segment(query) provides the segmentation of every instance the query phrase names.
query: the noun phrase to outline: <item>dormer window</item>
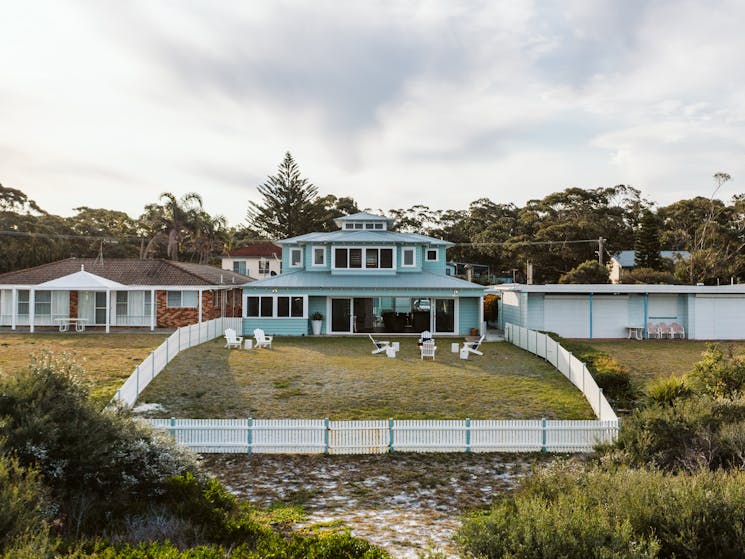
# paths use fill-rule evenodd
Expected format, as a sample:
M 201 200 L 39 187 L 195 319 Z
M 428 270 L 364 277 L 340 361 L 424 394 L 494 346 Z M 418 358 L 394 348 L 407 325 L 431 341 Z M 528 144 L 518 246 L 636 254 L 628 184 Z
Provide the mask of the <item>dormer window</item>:
M 382 230 L 383 228 L 383 223 L 374 223 L 374 229 L 378 230 Z
M 350 230 L 354 229 L 354 224 L 352 223 L 345 223 L 345 229 Z
M 290 248 L 290 267 L 302 267 L 302 248 Z
M 365 225 L 365 229 L 372 230 L 374 228 L 374 224 L 372 223 L 366 223 Z

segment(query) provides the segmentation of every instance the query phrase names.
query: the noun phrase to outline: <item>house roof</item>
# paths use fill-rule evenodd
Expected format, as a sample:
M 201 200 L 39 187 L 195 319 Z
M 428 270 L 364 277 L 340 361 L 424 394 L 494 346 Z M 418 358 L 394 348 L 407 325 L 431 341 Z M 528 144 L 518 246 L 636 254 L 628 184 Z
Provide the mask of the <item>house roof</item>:
M 635 268 L 635 258 L 636 250 L 623 250 L 613 256 L 613 257 L 622 268 Z M 688 261 L 690 255 L 689 251 L 679 250 L 673 251 L 660 251 L 660 255 L 664 258 L 674 260 L 678 257 Z
M 697 294 L 704 295 L 745 294 L 745 284 L 713 286 L 677 285 L 663 284 L 554 284 L 536 285 L 514 284 L 502 284 L 488 287 L 487 291 L 492 293 L 508 291 L 551 294 L 606 294 L 610 295 L 619 294 L 643 294 L 647 293 L 672 294 Z
M 241 285 L 254 280 L 250 277 L 227 270 L 223 270 L 212 266 L 166 260 L 110 259 L 103 260 L 79 258 L 70 258 L 30 268 L 0 274 L 0 285 L 39 285 L 72 275 L 81 270 L 102 278 L 125 285 L 194 286 L 235 284 Z
M 334 219 L 334 223 L 341 228 L 345 222 L 354 222 L 358 221 L 373 222 L 385 222 L 388 228 L 392 227 L 395 219 L 380 215 L 374 214 L 367 212 L 359 212 L 354 214 L 342 216 L 338 218 Z
M 86 290 L 107 289 L 117 289 L 126 287 L 122 284 L 85 271 L 82 269 L 80 271 L 55 279 L 39 284 L 39 287 L 58 289 Z
M 330 232 L 316 232 L 277 241 L 277 244 L 346 243 L 375 243 L 422 244 L 434 246 L 454 246 L 452 242 L 412 233 L 404 233 L 389 231 L 359 230 L 343 230 Z
M 425 272 L 414 272 L 386 275 L 337 275 L 326 272 L 317 272 L 299 271 L 281 274 L 270 278 L 256 281 L 243 287 L 250 288 L 300 288 L 304 289 L 325 288 L 366 288 L 389 289 L 466 289 L 483 291 L 484 287 L 480 285 L 453 277 Z
M 281 258 L 282 254 L 282 248 L 271 242 L 259 242 L 241 247 L 228 252 L 228 257 L 259 257 L 272 258 L 276 256 L 276 258 Z

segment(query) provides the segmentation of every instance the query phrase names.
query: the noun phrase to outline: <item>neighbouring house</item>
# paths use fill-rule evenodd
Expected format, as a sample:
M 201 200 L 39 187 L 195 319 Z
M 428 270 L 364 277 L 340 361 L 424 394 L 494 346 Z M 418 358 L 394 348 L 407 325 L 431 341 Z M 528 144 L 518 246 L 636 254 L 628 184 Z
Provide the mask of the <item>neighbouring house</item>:
M 221 268 L 258 279 L 262 279 L 280 274 L 282 270 L 282 248 L 271 242 L 259 242 L 229 251 L 227 256 L 221 257 Z
M 282 246 L 283 274 L 244 285 L 244 334 L 260 327 L 268 333 L 284 335 L 304 335 L 311 332 L 311 319 L 315 313 L 322 315 L 321 332 L 326 334 L 417 333 L 427 330 L 439 335 L 466 335 L 482 329 L 484 287 L 446 275 L 446 249 L 454 243 L 421 235 L 391 231 L 394 220 L 383 216 L 362 212 L 336 219 L 337 231 L 311 233 L 276 242 Z
M 628 336 L 630 327 L 640 328 L 644 338 L 649 337 L 648 327 L 675 322 L 683 326 L 687 338 L 703 340 L 728 340 L 745 339 L 745 284 L 714 286 L 618 284 L 554 285 L 531 285 L 514 284 L 492 286 L 486 291 L 500 294 L 499 323 L 503 329 L 505 322 L 535 330 L 554 332 L 565 338 L 623 338 Z
M 254 280 L 247 276 L 210 266 L 165 260 L 111 259 L 105 260 L 70 258 L 31 268 L 0 274 L 0 326 L 27 327 L 32 331 L 39 326 L 56 326 L 72 318 L 84 322 L 85 326 L 103 327 L 108 333 L 111 327 L 175 328 L 220 317 L 238 317 L 242 315 L 242 285 Z
M 619 252 L 611 257 L 609 265 L 610 269 L 609 278 L 612 284 L 616 284 L 620 283 L 624 272 L 632 271 L 635 267 L 635 259 L 636 251 L 632 250 L 625 250 Z M 674 262 L 680 259 L 687 260 L 690 258 L 690 252 L 682 250 L 676 251 L 660 251 L 660 254 L 663 259 L 667 259 Z

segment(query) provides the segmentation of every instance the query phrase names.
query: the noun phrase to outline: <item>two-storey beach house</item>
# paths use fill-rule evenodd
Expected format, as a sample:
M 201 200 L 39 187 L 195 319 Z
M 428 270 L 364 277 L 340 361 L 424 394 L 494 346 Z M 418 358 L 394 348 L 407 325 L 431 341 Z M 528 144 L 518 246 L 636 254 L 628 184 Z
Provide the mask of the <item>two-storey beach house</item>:
M 454 243 L 426 236 L 392 231 L 393 219 L 362 212 L 336 219 L 339 231 L 311 233 L 276 242 L 282 247 L 282 274 L 244 285 L 244 334 L 250 334 L 257 327 L 269 334 L 288 335 L 305 335 L 311 332 L 311 318 L 322 314 L 322 333 L 336 335 L 378 333 L 405 334 L 428 330 L 437 335 L 463 336 L 482 330 L 484 287 L 446 275 L 446 249 Z

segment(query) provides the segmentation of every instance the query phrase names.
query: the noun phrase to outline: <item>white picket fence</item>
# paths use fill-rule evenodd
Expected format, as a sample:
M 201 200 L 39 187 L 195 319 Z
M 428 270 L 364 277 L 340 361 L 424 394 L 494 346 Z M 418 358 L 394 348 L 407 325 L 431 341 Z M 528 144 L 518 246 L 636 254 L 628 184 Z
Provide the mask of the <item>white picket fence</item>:
M 543 358 L 555 367 L 583 393 L 600 421 L 619 421 L 617 416 L 593 378 L 585 364 L 547 335 L 536 331 L 506 323 L 505 328 L 505 339 L 517 346 L 527 351 Z
M 218 318 L 215 319 L 179 328 L 174 332 L 139 365 L 134 370 L 130 376 L 117 391 L 112 402 L 119 402 L 132 407 L 139 396 L 145 388 L 166 366 L 177 354 L 184 350 L 224 335 L 224 329 L 231 328 L 238 332 L 242 332 L 242 318 Z
M 614 439 L 618 428 L 618 421 L 583 420 L 579 421 L 531 420 L 397 420 L 347 421 L 311 420 L 197 419 L 173 419 L 149 419 L 150 425 L 168 432 L 181 444 L 201 453 L 344 454 L 375 454 L 396 452 L 589 452 L 599 442 L 609 442 Z

